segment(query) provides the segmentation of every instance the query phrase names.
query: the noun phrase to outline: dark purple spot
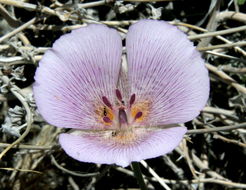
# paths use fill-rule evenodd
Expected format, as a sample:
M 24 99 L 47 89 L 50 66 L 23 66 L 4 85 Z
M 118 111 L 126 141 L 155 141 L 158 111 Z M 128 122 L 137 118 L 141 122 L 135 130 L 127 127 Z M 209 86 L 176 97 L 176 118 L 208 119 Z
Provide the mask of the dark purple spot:
M 111 123 L 111 121 L 109 117 L 103 117 L 103 121 L 106 123 Z
M 142 117 L 143 113 L 142 112 L 138 112 L 135 116 L 135 119 L 137 119 L 141 117 Z

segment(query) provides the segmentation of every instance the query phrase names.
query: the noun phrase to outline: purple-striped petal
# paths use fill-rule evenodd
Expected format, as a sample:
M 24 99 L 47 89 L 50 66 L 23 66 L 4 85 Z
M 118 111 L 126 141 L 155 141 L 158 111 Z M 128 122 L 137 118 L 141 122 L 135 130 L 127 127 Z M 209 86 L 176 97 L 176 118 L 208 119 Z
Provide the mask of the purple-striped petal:
M 148 119 L 149 124 L 160 125 L 166 124 L 187 122 L 197 116 L 206 103 L 209 93 L 209 81 L 208 72 L 200 55 L 195 49 L 192 43 L 187 38 L 187 36 L 176 27 L 169 24 L 163 21 L 143 20 L 131 26 L 127 35 L 126 44 L 128 63 L 128 69 L 129 83 L 131 86 L 131 94 L 136 94 L 136 101 L 148 99 L 147 101 L 151 102 Z
M 106 164 L 116 164 L 124 167 L 128 166 L 131 162 L 136 161 L 140 161 L 146 159 L 153 158 L 168 153 L 174 149 L 179 144 L 183 137 L 186 131 L 186 127 L 176 127 L 168 129 L 153 131 L 143 131 L 143 129 L 136 129 L 133 134 L 136 135 L 136 140 L 131 143 L 120 143 L 115 141 L 111 134 L 99 133 L 101 134 L 80 134 L 80 132 L 75 132 L 75 134 L 61 134 L 59 138 L 60 144 L 67 154 L 77 160 L 84 162 Z
M 51 50 L 47 51 L 40 62 L 35 75 L 34 95 L 37 105 L 39 111 L 46 121 L 58 127 L 77 128 L 90 128 L 99 125 L 95 118 L 95 105 L 102 102 L 101 97 L 106 95 L 110 102 L 113 100 L 119 73 L 122 49 L 122 45 L 120 35 L 113 29 L 108 28 L 104 25 L 93 25 L 85 26 L 61 37 L 55 42 Z

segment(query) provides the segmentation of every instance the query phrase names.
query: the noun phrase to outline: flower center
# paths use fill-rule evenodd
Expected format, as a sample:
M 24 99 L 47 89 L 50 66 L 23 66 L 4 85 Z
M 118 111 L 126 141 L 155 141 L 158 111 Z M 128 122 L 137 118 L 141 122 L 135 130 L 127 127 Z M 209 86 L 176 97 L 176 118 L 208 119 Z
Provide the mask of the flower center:
M 147 116 L 149 115 L 150 105 L 150 101 L 146 99 L 147 100 L 137 100 L 136 94 L 131 95 L 129 100 L 128 101 L 124 101 L 123 97 L 119 89 L 115 89 L 115 100 L 114 102 L 110 102 L 108 98 L 106 96 L 102 96 L 102 104 L 98 106 L 95 112 L 97 116 L 97 120 L 106 127 L 108 128 L 109 127 L 118 131 L 124 131 L 133 127 L 134 126 L 139 125 L 146 120 Z

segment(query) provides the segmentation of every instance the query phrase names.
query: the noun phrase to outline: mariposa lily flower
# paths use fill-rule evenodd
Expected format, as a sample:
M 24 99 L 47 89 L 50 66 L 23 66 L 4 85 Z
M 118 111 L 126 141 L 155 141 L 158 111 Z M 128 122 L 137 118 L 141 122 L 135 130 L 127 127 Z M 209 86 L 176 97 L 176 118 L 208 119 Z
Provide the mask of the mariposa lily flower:
M 103 25 L 92 24 L 86 27 L 82 27 L 62 36 L 56 41 L 51 49 L 47 51 L 41 60 L 35 76 L 34 94 L 39 112 L 47 122 L 58 127 L 71 128 L 70 132 L 61 134 L 58 139 L 62 147 L 68 155 L 79 161 L 106 164 L 115 164 L 125 167 L 134 161 L 138 161 L 163 155 L 171 151 L 179 144 L 187 130 L 184 126 L 177 125 L 186 122 L 196 117 L 207 101 L 209 92 L 209 83 L 208 72 L 200 55 L 184 33 L 175 27 L 163 21 L 143 20 L 131 26 L 126 36 L 126 56 L 122 55 L 122 39 L 116 30 Z

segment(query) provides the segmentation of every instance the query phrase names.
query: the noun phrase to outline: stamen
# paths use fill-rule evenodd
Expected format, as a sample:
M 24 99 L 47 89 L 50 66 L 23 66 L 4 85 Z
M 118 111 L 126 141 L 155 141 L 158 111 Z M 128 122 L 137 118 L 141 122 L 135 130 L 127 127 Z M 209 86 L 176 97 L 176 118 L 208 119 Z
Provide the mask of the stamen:
M 108 99 L 106 99 L 108 98 L 104 96 L 103 95 L 102 100 L 106 106 L 108 106 L 112 111 L 112 106 Z
M 103 117 L 103 121 L 106 123 L 111 123 L 112 122 L 109 117 Z
M 130 107 L 135 101 L 136 95 L 134 94 L 132 94 L 130 100 Z
M 141 116 L 142 118 L 143 113 L 142 112 L 138 112 L 135 116 L 135 120 L 140 118 Z
M 119 89 L 116 89 L 116 95 L 119 101 L 122 101 L 122 97 L 121 93 Z

